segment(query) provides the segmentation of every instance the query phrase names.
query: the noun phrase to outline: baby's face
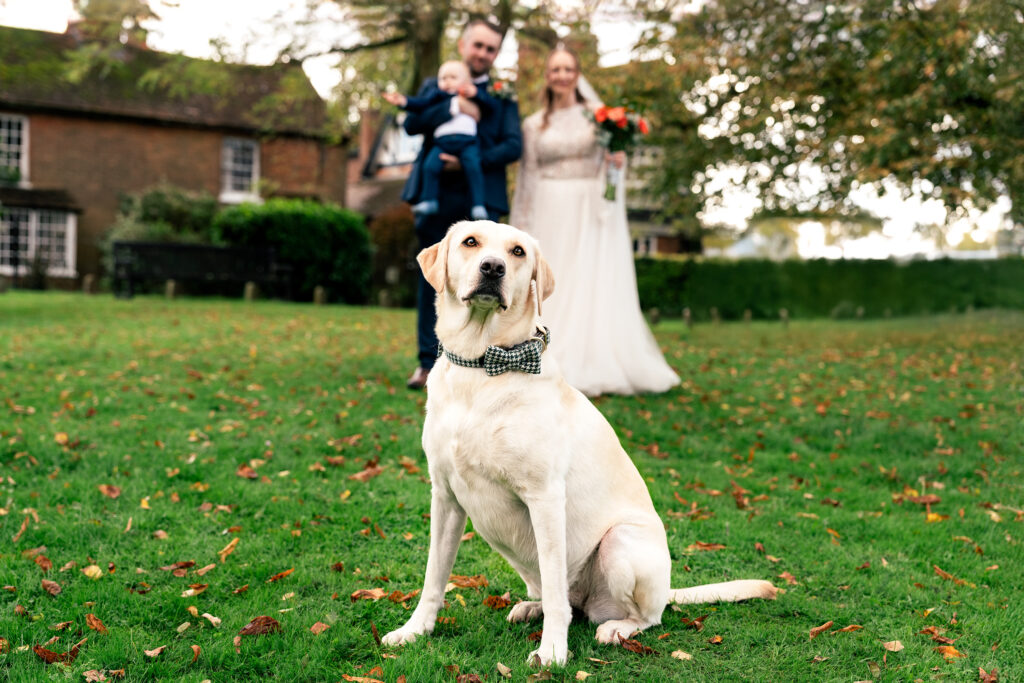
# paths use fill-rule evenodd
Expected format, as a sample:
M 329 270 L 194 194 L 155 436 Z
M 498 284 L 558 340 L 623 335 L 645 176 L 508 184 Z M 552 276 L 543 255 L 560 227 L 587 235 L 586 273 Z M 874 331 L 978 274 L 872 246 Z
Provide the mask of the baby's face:
M 445 63 L 440 68 L 438 75 L 438 86 L 440 90 L 447 92 L 454 92 L 462 85 L 469 83 L 469 76 L 468 71 L 463 64 L 456 63 Z

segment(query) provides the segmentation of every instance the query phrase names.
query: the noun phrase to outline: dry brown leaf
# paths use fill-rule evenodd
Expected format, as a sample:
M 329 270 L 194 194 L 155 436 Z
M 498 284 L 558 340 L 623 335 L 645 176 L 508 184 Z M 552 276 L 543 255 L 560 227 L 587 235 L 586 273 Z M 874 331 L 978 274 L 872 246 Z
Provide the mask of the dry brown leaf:
M 966 655 L 959 651 L 954 647 L 950 645 L 944 645 L 933 648 L 933 650 L 939 652 L 944 658 L 948 660 L 965 657 Z
M 47 663 L 53 663 L 58 662 L 70 664 L 77 658 L 80 647 L 88 640 L 84 638 L 77 643 L 66 653 L 57 653 L 38 645 L 33 646 L 33 652 Z
M 98 490 L 104 495 L 112 499 L 115 499 L 120 496 L 121 492 L 120 488 L 114 485 L 102 484 L 97 486 Z
M 699 632 L 704 628 L 704 620 L 711 614 L 705 614 L 696 618 L 692 619 L 684 617 L 681 621 L 682 624 L 687 627 L 693 628 Z
M 378 600 L 388 595 L 382 588 L 374 588 L 372 589 L 360 589 L 353 592 L 350 597 L 351 601 L 353 602 L 360 599 L 365 599 Z
M 722 636 L 716 634 L 716 635 L 709 639 L 708 642 L 711 644 L 716 644 L 714 645 L 720 644 L 724 641 L 723 640 Z
M 170 565 L 160 567 L 161 570 L 174 572 L 178 570 L 187 569 L 195 565 L 196 561 L 190 560 L 188 561 L 182 561 L 176 562 Z
M 281 579 L 286 577 L 295 571 L 293 567 L 289 569 L 276 574 L 268 579 L 267 578 L 267 582 L 275 582 Z
M 182 592 L 181 597 L 192 597 L 202 593 L 208 588 L 209 584 L 203 584 L 195 583 L 189 585 L 189 588 Z
M 156 658 L 160 656 L 167 647 L 166 645 L 149 650 L 145 650 L 144 653 L 147 656 L 151 658 Z
M 56 582 L 51 580 L 44 579 L 40 582 L 42 587 L 46 592 L 55 597 L 61 593 L 62 589 L 60 585 Z
M 199 645 L 194 644 L 190 646 L 193 651 L 193 657 L 190 663 L 195 663 L 200 655 L 201 649 Z
M 788 585 L 798 585 L 798 582 L 794 576 L 788 571 L 785 571 L 778 575 L 778 578 L 782 578 L 786 581 Z
M 195 573 L 200 576 L 202 576 L 212 570 L 218 566 L 214 563 L 205 566 L 199 569 L 195 570 Z
M 212 626 L 217 627 L 222 623 L 221 619 L 215 616 L 208 613 L 203 613 L 202 617 L 208 620 Z
M 236 470 L 236 475 L 243 478 L 251 479 L 255 479 L 259 478 L 258 473 L 250 466 L 246 463 L 241 463 Z
M 384 470 L 380 466 L 368 464 L 364 469 L 357 473 L 349 476 L 348 479 L 363 482 L 365 482 L 381 474 Z
M 681 650 L 676 650 L 671 653 L 671 657 L 684 661 L 688 661 L 693 659 L 692 655 Z
M 108 630 L 100 619 L 90 612 L 86 616 L 86 622 L 89 628 L 98 632 L 101 634 L 107 634 Z
M 218 553 L 222 565 L 225 561 L 226 557 L 232 553 L 240 542 L 240 538 L 235 537 L 222 549 Z
M 108 680 L 104 672 L 99 670 L 91 670 L 83 672 L 84 680 L 87 683 L 101 683 Z
M 714 543 L 707 543 L 698 540 L 693 544 L 686 547 L 686 551 L 715 551 L 727 548 L 724 544 Z
M 983 668 L 979 667 L 978 671 L 979 675 L 979 683 L 998 683 L 998 670 L 994 668 L 987 672 Z
M 233 639 L 233 644 L 235 651 L 236 649 L 236 654 L 241 654 L 240 648 L 241 642 L 241 635 L 236 635 Z
M 67 629 L 67 628 L 75 623 L 72 621 L 65 621 L 54 624 L 52 628 L 55 630 L 60 631 Z
M 628 639 L 619 634 L 618 639 L 623 648 L 634 653 L 642 655 L 647 655 L 654 654 L 656 651 L 649 647 L 644 645 L 638 641 L 633 639 Z
M 813 639 L 822 633 L 826 631 L 831 628 L 834 622 L 830 620 L 825 623 L 817 627 L 811 628 L 809 634 L 811 639 Z
M 838 630 L 834 633 L 849 632 L 857 631 L 863 629 L 863 626 L 854 624 L 852 624 Z
M 452 574 L 449 579 L 449 582 L 460 588 L 470 588 L 485 587 L 489 585 L 488 580 L 482 575 L 469 576 Z
M 904 645 L 900 641 L 897 640 L 893 641 L 888 641 L 882 644 L 883 648 L 889 651 L 894 652 L 898 652 L 904 649 Z
M 94 564 L 85 567 L 81 570 L 83 574 L 92 579 L 97 580 L 103 576 L 103 572 L 101 568 Z
M 44 573 L 48 572 L 52 567 L 52 561 L 45 556 L 40 554 L 34 557 L 34 561 L 40 568 Z
M 279 632 L 282 630 L 279 622 L 275 619 L 269 616 L 259 616 L 255 618 L 239 631 L 239 635 L 258 635 Z
M 507 608 L 510 604 L 510 598 L 503 596 L 491 595 L 484 599 L 483 604 L 495 610 Z
M 346 674 L 342 674 L 342 678 L 346 681 L 354 683 L 385 683 L 378 679 L 366 677 L 353 676 Z
M 310 631 L 317 636 L 327 630 L 330 626 L 319 621 L 317 621 L 314 625 L 310 627 Z

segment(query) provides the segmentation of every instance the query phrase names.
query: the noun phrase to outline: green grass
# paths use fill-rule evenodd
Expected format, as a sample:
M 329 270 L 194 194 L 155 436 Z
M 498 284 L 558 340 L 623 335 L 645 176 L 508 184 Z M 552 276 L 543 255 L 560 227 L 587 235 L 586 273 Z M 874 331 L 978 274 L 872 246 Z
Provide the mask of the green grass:
M 534 624 L 508 625 L 506 613 L 481 604 L 489 594 L 525 598 L 519 578 L 477 537 L 462 545 L 455 572 L 486 575 L 488 588 L 454 590 L 435 634 L 397 651 L 376 646 L 373 636 L 401 625 L 414 603 L 348 599 L 357 589 L 419 589 L 427 554 L 429 489 L 419 442 L 424 396 L 402 386 L 413 361 L 413 313 L 406 311 L 243 302 L 136 300 L 13 292 L 0 295 L 0 584 L 0 632 L 11 648 L 0 656 L 0 676 L 12 681 L 80 680 L 87 669 L 127 669 L 126 680 L 236 680 L 335 681 L 346 675 L 409 681 L 456 680 L 450 665 L 495 682 L 500 661 L 523 681 Z M 1000 681 L 1024 680 L 1021 520 L 1024 437 L 1024 314 L 995 312 L 874 322 L 700 325 L 690 330 L 670 320 L 655 330 L 684 384 L 669 395 L 597 400 L 647 481 L 667 528 L 676 587 L 735 578 L 768 578 L 786 590 L 777 601 L 666 610 L 663 623 L 637 638 L 657 651 L 648 657 L 594 643 L 592 625 L 576 621 L 569 631 L 570 665 L 553 671 L 553 680 L 573 680 L 580 669 L 598 680 L 861 680 L 977 680 L 979 667 L 999 670 Z M 44 664 L 30 649 L 56 635 L 55 652 L 88 637 L 71 667 Z M 231 639 L 259 614 L 280 620 L 281 634 L 243 637 L 238 655 Z M 946 662 L 924 629 L 933 626 L 966 656 Z M 939 496 L 933 523 L 905 489 Z M 809 630 L 828 621 L 864 628 L 810 638 Z M 46 575 L 24 551 L 42 546 L 54 566 Z M 366 482 L 351 479 L 373 457 L 384 471 Z M 197 562 L 183 578 L 159 568 L 187 559 Z M 110 631 L 105 636 L 86 627 L 85 614 L 94 613 Z M 190 614 L 189 605 L 223 620 L 218 628 Z M 40 587 L 44 576 L 64 589 L 53 598 Z M 718 551 L 689 550 L 696 541 L 726 545 Z M 209 584 L 201 595 L 181 597 L 192 583 Z M 97 490 L 102 483 L 121 487 L 115 500 Z M 222 562 L 217 553 L 235 537 L 238 547 Z M 235 473 L 244 462 L 256 470 L 255 480 Z M 93 563 L 104 570 L 92 580 L 80 570 Z M 702 632 L 682 622 L 706 614 Z M 888 653 L 881 644 L 896 639 L 905 649 Z M 331 626 L 318 636 L 308 630 L 317 620 Z M 143 653 L 162 644 L 168 647 L 156 660 Z M 144 595 L 127 590 L 143 581 L 152 588 Z M 731 481 L 749 492 L 737 504 Z M 266 579 L 293 567 L 295 572 L 274 583 Z M 670 657 L 678 649 L 693 655 L 689 662 Z M 193 571 L 210 563 L 217 567 L 200 578 Z M 962 582 L 941 578 L 934 565 Z

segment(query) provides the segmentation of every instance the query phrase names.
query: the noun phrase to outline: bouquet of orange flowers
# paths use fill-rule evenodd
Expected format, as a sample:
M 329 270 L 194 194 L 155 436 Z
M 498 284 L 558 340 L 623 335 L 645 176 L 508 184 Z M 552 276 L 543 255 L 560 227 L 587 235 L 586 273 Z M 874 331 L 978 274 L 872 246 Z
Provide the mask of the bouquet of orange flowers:
M 637 146 L 641 135 L 646 135 L 649 131 L 648 123 L 637 111 L 626 105 L 611 107 L 602 105 L 593 112 L 593 117 L 596 124 L 599 143 L 611 152 L 623 151 L 627 153 Z M 622 180 L 623 170 L 609 163 L 607 171 L 607 180 L 604 198 L 613 201 L 617 194 L 617 189 Z

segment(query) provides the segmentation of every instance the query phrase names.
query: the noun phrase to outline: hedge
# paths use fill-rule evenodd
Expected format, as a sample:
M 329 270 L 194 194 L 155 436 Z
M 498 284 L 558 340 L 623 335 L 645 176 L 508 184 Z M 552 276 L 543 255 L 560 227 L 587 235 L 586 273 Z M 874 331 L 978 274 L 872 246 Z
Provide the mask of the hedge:
M 715 307 L 723 318 L 741 318 L 748 308 L 755 318 L 777 318 L 782 307 L 795 317 L 853 317 L 861 307 L 865 317 L 880 317 L 887 314 L 907 315 L 993 307 L 1024 309 L 1024 259 L 1015 257 L 995 260 L 960 261 L 947 259 L 901 263 L 884 260 L 822 260 L 776 262 L 765 260 L 722 261 L 716 260 L 642 258 L 635 260 L 640 301 L 644 309 L 657 308 L 664 315 L 680 315 L 687 306 L 696 320 L 710 318 L 710 308 Z
M 310 300 L 316 286 L 323 286 L 330 301 L 358 304 L 368 301 L 373 252 L 362 214 L 333 205 L 298 199 L 269 199 L 263 205 L 243 204 L 223 210 L 214 219 L 213 230 L 216 240 L 235 246 L 267 246 L 275 248 L 277 256 L 294 267 L 293 294 L 297 300 Z

